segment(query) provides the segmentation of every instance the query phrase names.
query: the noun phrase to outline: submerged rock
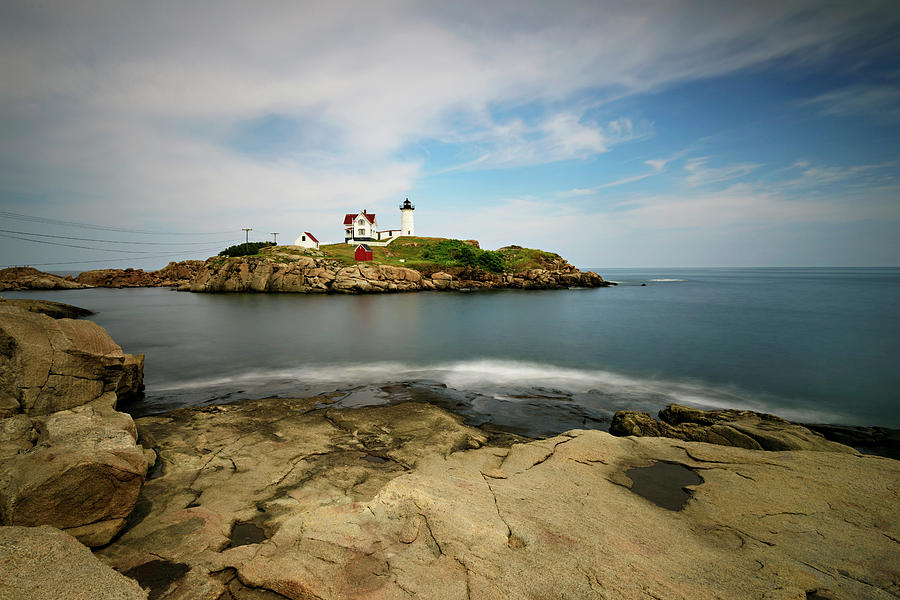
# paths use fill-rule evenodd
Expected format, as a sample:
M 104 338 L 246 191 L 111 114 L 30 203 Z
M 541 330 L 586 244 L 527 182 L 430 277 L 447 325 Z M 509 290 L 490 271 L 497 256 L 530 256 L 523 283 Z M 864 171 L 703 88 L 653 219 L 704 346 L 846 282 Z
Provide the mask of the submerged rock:
M 572 431 L 552 438 L 504 447 L 491 446 L 489 437 L 435 406 L 415 404 L 336 410 L 323 397 L 305 400 L 272 399 L 218 407 L 187 409 L 137 420 L 142 437 L 159 449 L 163 474 L 147 482 L 141 497 L 145 509 L 120 537 L 97 554 L 120 571 L 150 570 L 155 561 L 184 566 L 154 585 L 159 598 L 271 597 L 336 599 L 449 598 L 748 598 L 893 598 L 900 578 L 900 531 L 896 513 L 900 462 L 842 452 L 763 452 L 661 438 L 618 438 L 599 431 Z M 629 475 L 661 463 L 693 478 L 652 479 L 637 490 Z M 687 501 L 664 507 L 644 496 L 677 494 L 687 486 Z
M 0 600 L 46 600 L 55 599 L 78 600 L 146 600 L 148 595 L 134 580 L 118 573 L 98 559 L 85 547 L 69 535 L 49 526 L 35 527 L 0 527 Z
M 636 411 L 618 411 L 614 416 L 609 432 L 618 436 L 663 437 L 757 450 L 781 451 L 786 450 L 812 450 L 853 453 L 854 449 L 845 445 L 826 440 L 823 436 L 804 427 L 772 415 L 742 410 L 721 410 L 705 411 L 675 404 L 671 404 L 659 412 L 659 420 L 653 419 L 649 413 Z

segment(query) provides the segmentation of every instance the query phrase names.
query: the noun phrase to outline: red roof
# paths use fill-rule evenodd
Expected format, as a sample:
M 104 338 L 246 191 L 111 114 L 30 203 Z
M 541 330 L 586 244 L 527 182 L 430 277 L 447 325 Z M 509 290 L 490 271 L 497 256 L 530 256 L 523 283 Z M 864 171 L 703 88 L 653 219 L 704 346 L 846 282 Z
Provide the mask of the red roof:
M 349 213 L 345 214 L 344 225 L 352 225 L 357 216 L 361 214 L 366 217 L 369 222 L 374 224 L 375 220 L 375 214 L 372 214 L 363 212 L 354 214 Z
M 317 243 L 319 243 L 319 241 L 314 235 L 309 232 L 304 232 L 305 235 L 314 242 Z

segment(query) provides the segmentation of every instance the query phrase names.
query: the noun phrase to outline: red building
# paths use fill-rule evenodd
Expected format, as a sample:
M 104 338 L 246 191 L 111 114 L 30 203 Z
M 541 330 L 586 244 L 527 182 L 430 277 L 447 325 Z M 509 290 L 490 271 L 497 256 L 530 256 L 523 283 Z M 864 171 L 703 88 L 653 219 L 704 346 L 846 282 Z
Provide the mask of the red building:
M 365 244 L 359 244 L 355 250 L 355 261 L 373 261 L 373 253 L 371 249 Z

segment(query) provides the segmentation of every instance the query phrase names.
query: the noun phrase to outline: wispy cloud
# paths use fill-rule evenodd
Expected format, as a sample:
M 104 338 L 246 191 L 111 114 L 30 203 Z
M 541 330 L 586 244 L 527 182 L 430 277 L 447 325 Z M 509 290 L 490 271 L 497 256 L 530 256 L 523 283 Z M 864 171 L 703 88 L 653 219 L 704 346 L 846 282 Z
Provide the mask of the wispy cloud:
M 835 116 L 865 115 L 876 117 L 885 117 L 893 119 L 900 119 L 900 86 L 894 85 L 855 85 L 838 89 L 807 100 L 803 104 L 818 107 L 820 115 Z
M 709 167 L 710 157 L 700 157 L 688 160 L 685 164 L 684 169 L 688 174 L 684 179 L 689 185 L 700 186 L 727 181 L 743 177 L 759 168 L 762 164 L 748 163 L 731 164 L 720 167 Z
M 823 6 L 817 1 L 735 3 L 681 2 L 599 4 L 588 0 L 552 5 L 548 3 L 386 2 L 296 3 L 262 0 L 253 4 L 160 2 L 0 2 L 0 201 L 21 203 L 33 212 L 119 223 L 168 220 L 172 227 L 203 222 L 216 229 L 245 222 L 248 215 L 280 222 L 279 230 L 329 224 L 324 215 L 363 203 L 375 210 L 419 183 L 426 159 L 401 153 L 413 145 L 444 141 L 461 146 L 463 169 L 514 168 L 596 157 L 654 132 L 641 112 L 593 110 L 611 96 L 620 99 L 800 56 L 815 63 L 848 41 L 897 26 L 900 14 L 874 2 Z M 275 116 L 299 124 L 301 132 L 274 153 L 238 151 L 229 137 L 244 124 Z M 758 165 L 711 166 L 712 159 L 695 159 L 685 178 L 696 185 L 728 181 L 753 171 Z M 647 160 L 647 170 L 600 183 L 592 191 L 633 183 L 671 169 L 667 158 Z
M 441 172 L 491 168 L 509 168 L 551 163 L 564 160 L 585 159 L 608 151 L 615 145 L 643 138 L 650 134 L 651 126 L 646 123 L 633 124 L 629 118 L 621 118 L 604 123 L 588 121 L 571 112 L 559 112 L 548 115 L 531 125 L 521 118 L 510 121 L 482 123 L 475 131 L 463 136 L 448 136 L 444 141 L 455 144 L 468 145 L 481 151 L 477 158 L 443 169 Z

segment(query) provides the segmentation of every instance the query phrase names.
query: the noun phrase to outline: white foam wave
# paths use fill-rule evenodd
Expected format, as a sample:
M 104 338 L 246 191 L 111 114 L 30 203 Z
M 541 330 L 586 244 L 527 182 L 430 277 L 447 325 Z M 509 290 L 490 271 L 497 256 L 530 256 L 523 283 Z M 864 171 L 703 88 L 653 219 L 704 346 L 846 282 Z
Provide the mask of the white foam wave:
M 659 407 L 672 402 L 706 409 L 721 408 L 735 408 L 771 412 L 792 420 L 839 422 L 838 414 L 792 407 L 787 400 L 750 393 L 735 386 L 724 386 L 695 381 L 632 376 L 607 370 L 572 368 L 540 363 L 491 359 L 483 359 L 423 365 L 387 361 L 355 364 L 305 364 L 290 368 L 253 370 L 225 377 L 190 380 L 153 387 L 153 394 L 225 387 L 265 385 L 273 382 L 303 386 L 331 386 L 336 390 L 365 385 L 376 386 L 399 382 L 422 381 L 441 383 L 454 390 L 469 392 L 515 401 L 517 396 L 526 396 L 551 390 L 585 399 L 596 396 L 602 397 L 623 408 L 649 402 Z

